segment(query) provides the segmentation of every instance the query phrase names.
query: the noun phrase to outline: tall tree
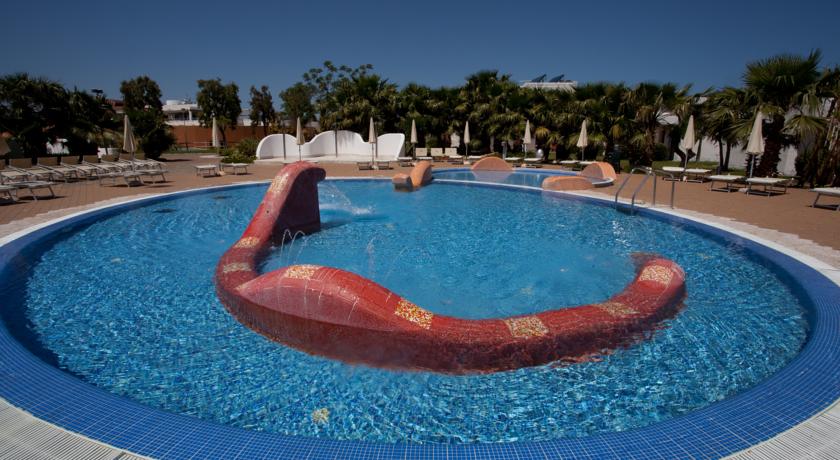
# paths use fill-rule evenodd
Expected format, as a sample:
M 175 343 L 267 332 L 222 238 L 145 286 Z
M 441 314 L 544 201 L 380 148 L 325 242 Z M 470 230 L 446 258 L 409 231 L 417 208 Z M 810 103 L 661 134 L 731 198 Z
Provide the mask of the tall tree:
M 322 126 L 334 129 L 347 129 L 364 133 L 368 129 L 370 117 L 374 118 L 379 132 L 392 132 L 399 129 L 397 111 L 397 86 L 374 74 L 366 74 L 361 76 L 343 79 L 338 82 L 334 90 L 329 96 L 329 104 L 337 108 L 321 116 Z
M 752 94 L 756 103 L 753 108 L 755 112 L 759 111 L 767 117 L 763 124 L 763 133 L 765 140 L 765 150 L 754 173 L 763 176 L 776 174 L 781 152 L 787 146 L 797 145 L 806 132 L 814 133 L 820 130 L 819 117 L 812 116 L 815 108 L 810 105 L 819 101 L 812 97 L 819 75 L 818 66 L 821 59 L 821 52 L 813 51 L 806 57 L 791 55 L 780 55 L 748 64 L 743 77 L 746 91 Z M 792 112 L 796 114 L 792 117 L 786 116 Z
M 282 103 L 281 116 L 287 126 L 293 126 L 297 118 L 300 118 L 302 123 L 305 124 L 314 119 L 315 113 L 315 108 L 312 101 L 313 93 L 312 86 L 299 82 L 279 93 L 280 98 Z
M 76 89 L 68 93 L 68 123 L 62 137 L 67 140 L 66 145 L 72 154 L 84 155 L 95 154 L 97 150 L 97 146 L 109 134 L 113 135 L 118 128 L 120 124 L 111 105 L 106 103 L 105 99 L 101 95 L 97 97 L 85 92 Z
M 124 102 L 125 112 L 130 119 L 141 150 L 149 157 L 156 158 L 174 144 L 175 139 L 162 111 L 161 92 L 158 84 L 147 76 L 141 76 L 136 78 L 121 82 L 120 89 Z
M 276 112 L 274 108 L 272 96 L 267 85 L 263 85 L 258 91 L 253 85 L 250 89 L 251 98 L 250 119 L 253 124 L 258 124 L 263 126 L 264 135 L 268 135 L 268 126 L 276 120 Z
M 516 93 L 517 89 L 515 84 L 510 79 L 510 75 L 501 75 L 495 70 L 484 70 L 468 76 L 464 85 L 459 90 L 459 105 L 455 108 L 459 119 L 455 120 L 452 127 L 461 131 L 464 127 L 465 121 L 469 120 L 471 128 L 471 147 L 490 149 L 491 125 L 490 117 L 503 111 L 503 106 L 508 96 Z
M 719 169 L 724 172 L 729 170 L 731 148 L 739 143 L 742 136 L 741 132 L 746 130 L 749 123 L 750 117 L 745 92 L 738 88 L 728 87 L 710 94 L 704 105 L 706 106 L 702 113 L 703 125 L 702 134 L 714 140 L 718 144 Z
M 24 73 L 3 76 L 0 80 L 0 132 L 8 132 L 12 134 L 12 139 L 17 143 L 24 153 L 34 160 L 40 155 L 46 155 L 46 144 L 57 140 L 68 129 L 68 96 L 66 90 L 58 83 L 42 78 L 33 78 Z
M 196 99 L 201 110 L 200 119 L 201 124 L 206 127 L 212 126 L 212 120 L 215 118 L 222 137 L 222 142 L 226 145 L 226 128 L 235 129 L 238 117 L 241 113 L 241 102 L 238 95 L 238 86 L 232 82 L 226 85 L 222 85 L 221 80 L 218 78 L 209 80 L 197 80 L 199 90 Z
M 312 68 L 303 74 L 303 82 L 311 88 L 314 106 L 320 120 L 331 112 L 339 108 L 336 104 L 332 94 L 340 82 L 365 76 L 374 67 L 370 64 L 364 64 L 354 68 L 344 65 L 337 66 L 327 59 L 320 68 Z M 332 129 L 332 126 L 324 126 L 322 121 L 322 128 L 327 129 Z

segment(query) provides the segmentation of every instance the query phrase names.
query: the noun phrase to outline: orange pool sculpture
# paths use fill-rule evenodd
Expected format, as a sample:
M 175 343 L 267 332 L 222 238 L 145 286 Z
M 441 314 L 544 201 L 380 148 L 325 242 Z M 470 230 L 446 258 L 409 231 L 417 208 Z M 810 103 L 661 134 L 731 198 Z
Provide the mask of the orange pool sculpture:
M 312 265 L 292 265 L 261 275 L 255 269 L 286 231 L 314 232 L 321 228 L 316 184 L 326 176 L 324 170 L 310 163 L 298 162 L 284 168 L 275 178 L 242 237 L 222 256 L 215 273 L 218 296 L 229 312 L 245 325 L 271 339 L 309 353 L 349 362 L 389 368 L 433 371 L 458 374 L 507 370 L 562 360 L 577 360 L 634 342 L 658 327 L 662 321 L 676 315 L 685 293 L 683 270 L 672 261 L 652 256 L 638 257 L 636 278 L 622 291 L 601 303 L 549 310 L 531 315 L 492 319 L 470 320 L 434 314 L 366 278 L 341 269 Z

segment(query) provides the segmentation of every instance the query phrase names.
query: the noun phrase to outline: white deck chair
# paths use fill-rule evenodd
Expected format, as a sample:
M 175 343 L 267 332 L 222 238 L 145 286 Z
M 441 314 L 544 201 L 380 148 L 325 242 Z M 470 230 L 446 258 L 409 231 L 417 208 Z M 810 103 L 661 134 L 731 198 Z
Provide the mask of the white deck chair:
M 840 198 L 840 187 L 828 187 L 824 188 L 815 188 L 810 191 L 817 193 L 817 195 L 811 207 L 818 207 L 822 208 L 833 209 L 836 211 L 840 211 L 840 203 L 831 205 L 832 204 L 817 204 L 821 196 L 828 196 L 833 197 Z

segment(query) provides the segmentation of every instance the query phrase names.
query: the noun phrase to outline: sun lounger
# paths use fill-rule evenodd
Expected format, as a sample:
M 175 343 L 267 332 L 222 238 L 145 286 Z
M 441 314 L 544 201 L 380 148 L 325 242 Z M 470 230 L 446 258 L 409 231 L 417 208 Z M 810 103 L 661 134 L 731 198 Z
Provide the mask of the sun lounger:
M 162 162 L 152 159 L 144 158 L 143 154 L 138 154 L 132 161 L 139 165 L 142 165 L 148 169 L 164 169 L 164 165 Z
M 66 166 L 56 166 L 42 165 L 38 164 L 39 167 L 47 170 L 52 172 L 53 179 L 60 179 L 65 181 L 63 182 L 69 182 L 70 179 L 79 180 L 80 176 L 78 170 L 73 169 Z
M 143 169 L 149 169 L 154 166 L 152 166 L 143 160 L 132 159 L 130 155 L 120 155 L 116 160 L 115 158 L 115 163 L 122 165 L 126 169 L 134 170 Z
M 169 172 L 161 169 L 150 169 L 146 170 L 140 170 L 134 171 L 141 176 L 141 181 L 144 176 L 151 179 L 153 183 L 158 183 L 157 178 L 161 178 L 161 182 L 166 182 L 165 173 Z
M 74 169 L 76 171 L 77 177 L 86 179 L 97 178 L 100 172 L 99 168 L 85 164 L 79 163 L 77 164 L 73 164 L 61 162 L 59 165 L 65 167 Z
M 811 207 L 817 207 L 829 209 L 833 209 L 836 211 L 840 211 L 840 203 L 834 204 L 817 204 L 821 196 L 828 196 L 833 197 L 840 198 L 840 187 L 829 187 L 825 188 L 815 188 L 810 191 L 817 193 L 817 195 Z
M 711 170 L 698 168 L 686 168 L 684 172 L 685 181 L 690 182 L 696 182 L 700 183 L 704 182 L 708 179 L 708 175 L 710 174 Z
M 523 157 L 508 157 L 504 160 L 513 166 L 517 166 L 521 165 L 523 161 Z
M 748 186 L 747 191 L 748 194 L 758 194 L 767 196 L 771 196 L 781 194 L 785 194 L 790 180 L 785 178 L 754 177 L 746 179 L 747 185 Z M 763 187 L 760 189 L 753 189 L 753 186 L 758 186 Z
M 432 158 L 433 161 L 438 162 L 444 161 L 444 159 L 443 148 L 431 148 L 430 150 L 430 154 Z
M 388 170 L 393 169 L 389 161 L 376 161 L 376 165 L 377 169 L 382 170 Z
M 524 161 L 525 167 L 532 168 L 541 168 L 543 167 L 542 160 L 541 158 L 525 158 Z
M 19 182 L 29 180 L 29 174 L 15 169 L 2 169 L 0 172 L 0 182 L 4 181 Z
M 579 165 L 579 161 L 575 160 L 563 160 L 558 163 L 563 167 L 565 167 L 571 169 L 571 170 L 580 169 Z
M 227 168 L 231 168 L 231 172 L 235 175 L 238 175 L 240 170 L 241 170 L 243 174 L 248 174 L 247 168 L 249 163 L 220 163 L 222 170 L 224 170 Z
M 458 154 L 456 148 L 445 148 L 444 153 L 446 160 L 450 163 L 461 164 L 464 160 L 464 156 Z
M 432 157 L 428 155 L 428 150 L 427 148 L 417 147 L 415 150 L 415 158 L 418 160 L 425 160 L 432 161 L 433 159 Z
M 61 174 L 41 167 L 18 168 L 20 167 L 9 166 L 9 170 L 18 172 L 27 176 L 27 180 L 34 181 L 51 181 L 54 177 L 61 176 Z
M 135 185 L 143 185 L 142 174 L 141 172 L 133 171 L 121 171 L 119 172 L 109 172 L 100 174 L 98 178 L 100 186 L 103 185 L 103 180 L 107 181 L 110 180 L 112 185 L 116 185 L 117 179 L 122 179 L 128 187 Z
M 357 162 L 358 169 L 361 170 L 372 170 L 373 168 L 373 163 L 369 161 L 365 162 Z
M 206 164 L 202 165 L 195 165 L 194 167 L 197 175 L 199 175 L 203 177 L 218 176 L 219 172 L 218 165 L 212 164 Z
M 17 187 L 6 185 L 0 185 L 0 195 L 6 195 L 10 201 L 17 202 L 17 197 L 16 190 L 17 192 Z
M 407 167 L 413 165 L 413 159 L 414 158 L 410 157 L 401 156 L 397 158 L 399 166 L 403 166 Z
M 98 164 L 102 167 L 106 168 L 112 172 L 124 171 L 128 171 L 132 170 L 131 166 L 129 163 L 118 161 L 107 161 L 101 159 Z
M 710 180 L 710 191 L 718 191 L 730 193 L 731 192 L 740 190 L 744 180 L 744 176 L 736 175 L 712 175 L 707 178 Z M 723 183 L 723 186 L 715 188 L 715 182 Z
M 678 181 L 682 180 L 683 176 L 687 170 L 683 167 L 671 166 L 663 166 L 661 170 L 664 172 L 671 174 L 671 176 L 663 176 L 663 180 L 667 180 Z
M 5 186 L 13 187 L 18 190 L 24 189 L 28 190 L 33 199 L 37 202 L 38 198 L 34 191 L 41 189 L 46 189 L 50 192 L 50 197 L 55 197 L 52 187 L 55 183 L 47 181 L 27 180 L 22 180 L 18 177 L 16 181 L 9 181 L 6 175 L 0 175 L 0 185 Z
M 85 166 L 93 167 L 97 169 L 99 173 L 119 172 L 124 170 L 121 166 L 113 164 L 109 162 L 90 162 L 85 160 L 81 164 Z

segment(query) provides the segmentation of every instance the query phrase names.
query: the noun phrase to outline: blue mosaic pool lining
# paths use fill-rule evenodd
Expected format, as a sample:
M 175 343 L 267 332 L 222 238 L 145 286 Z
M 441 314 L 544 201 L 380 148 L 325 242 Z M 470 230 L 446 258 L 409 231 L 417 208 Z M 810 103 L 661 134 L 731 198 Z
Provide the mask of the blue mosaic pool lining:
M 77 433 L 126 450 L 157 458 L 287 458 L 432 459 L 625 458 L 716 458 L 748 448 L 802 422 L 840 398 L 840 288 L 817 271 L 788 256 L 757 243 L 698 222 L 641 208 L 638 214 L 665 220 L 748 249 L 776 266 L 785 276 L 799 284 L 801 297 L 812 317 L 810 336 L 801 353 L 789 365 L 754 388 L 681 417 L 636 430 L 578 438 L 538 442 L 450 445 L 382 444 L 299 437 L 243 430 L 149 408 L 91 386 L 39 359 L 13 338 L 4 320 L 0 325 L 0 397 L 40 418 Z M 59 229 L 66 230 L 134 207 L 193 194 L 215 192 L 219 187 L 154 197 L 95 211 L 52 224 L 0 247 L 0 292 L 9 292 L 10 274 L 23 263 L 34 261 L 40 251 L 33 247 Z M 518 190 L 527 193 L 547 193 L 565 199 L 610 206 L 602 200 L 497 184 L 467 183 L 463 185 Z M 262 186 L 262 184 L 231 185 L 230 187 Z

